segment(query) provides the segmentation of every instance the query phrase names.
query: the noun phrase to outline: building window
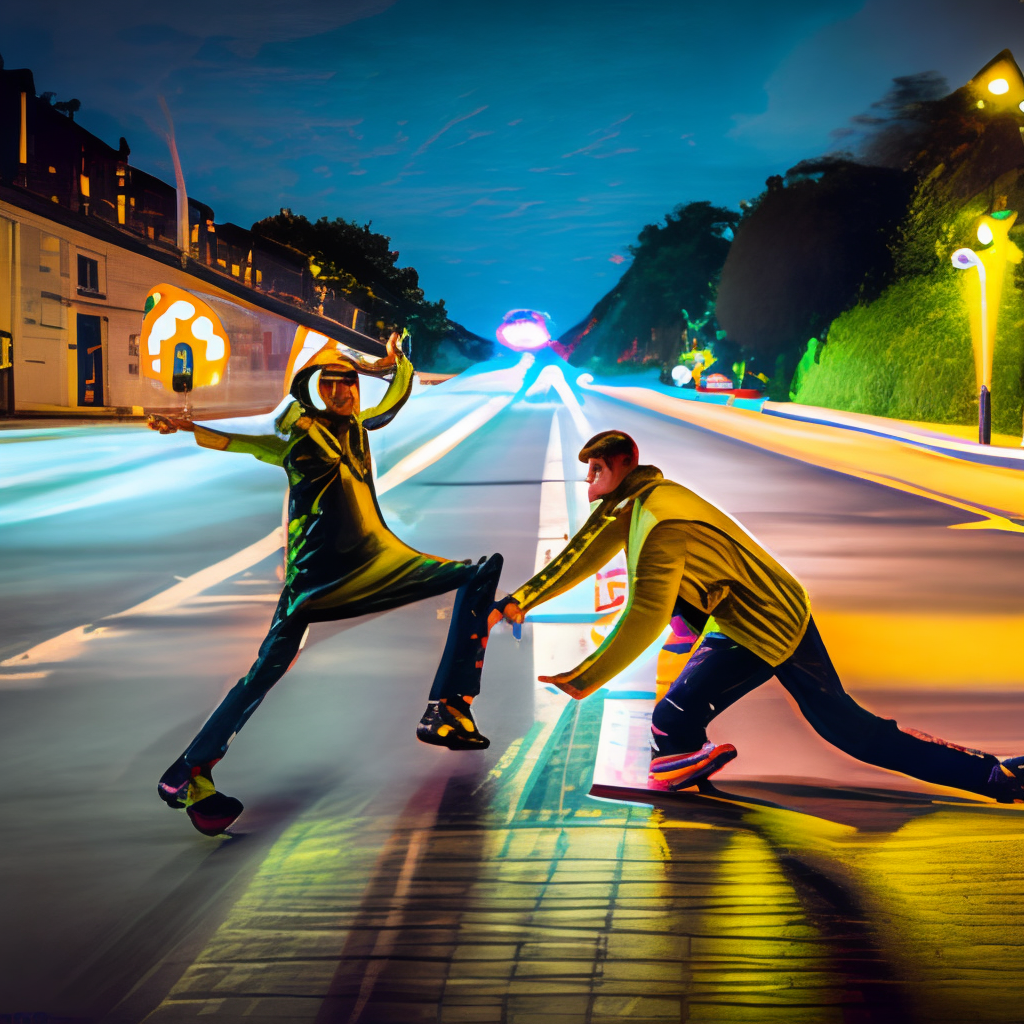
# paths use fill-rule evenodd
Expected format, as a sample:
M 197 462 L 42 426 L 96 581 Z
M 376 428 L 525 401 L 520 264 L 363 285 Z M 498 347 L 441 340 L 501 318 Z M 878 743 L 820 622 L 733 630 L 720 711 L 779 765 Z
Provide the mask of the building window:
M 140 334 L 130 334 L 128 340 L 128 372 L 129 376 L 139 376 L 139 352 Z
M 42 291 L 41 295 L 40 312 L 40 326 L 63 329 L 65 327 L 64 308 L 61 296 L 54 292 Z
M 78 290 L 82 292 L 99 293 L 99 277 L 98 260 L 79 254 L 78 259 Z

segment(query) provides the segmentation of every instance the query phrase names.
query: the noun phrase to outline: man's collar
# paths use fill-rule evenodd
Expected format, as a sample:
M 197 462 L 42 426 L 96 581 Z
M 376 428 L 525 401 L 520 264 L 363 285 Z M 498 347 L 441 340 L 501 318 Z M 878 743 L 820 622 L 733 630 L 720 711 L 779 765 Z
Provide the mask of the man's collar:
M 635 498 L 642 492 L 649 489 L 664 480 L 662 472 L 656 467 L 651 466 L 638 465 L 627 475 L 613 491 L 602 499 L 602 506 L 605 511 L 618 508 L 622 504 Z

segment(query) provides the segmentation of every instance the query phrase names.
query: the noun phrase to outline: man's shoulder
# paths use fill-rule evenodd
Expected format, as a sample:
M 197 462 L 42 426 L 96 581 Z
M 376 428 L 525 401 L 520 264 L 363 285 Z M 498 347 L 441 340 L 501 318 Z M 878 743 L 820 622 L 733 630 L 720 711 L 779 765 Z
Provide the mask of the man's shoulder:
M 698 495 L 688 487 L 675 481 L 663 478 L 653 483 L 649 490 L 637 497 L 640 503 L 649 508 L 686 504 L 693 501 L 701 501 Z

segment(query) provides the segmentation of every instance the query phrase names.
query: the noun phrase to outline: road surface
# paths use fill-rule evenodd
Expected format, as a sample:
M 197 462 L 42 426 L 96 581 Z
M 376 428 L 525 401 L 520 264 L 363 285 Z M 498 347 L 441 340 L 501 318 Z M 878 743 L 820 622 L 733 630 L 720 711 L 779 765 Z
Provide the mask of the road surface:
M 284 474 L 246 457 L 196 450 L 188 436 L 161 437 L 133 426 L 0 433 L 3 648 L 0 687 L 3 786 L 1 1012 L 54 1021 L 164 1022 L 268 1016 L 287 1021 L 824 1021 L 1020 1021 L 1021 991 L 1012 935 L 1019 922 L 1021 807 L 1001 807 L 870 768 L 828 749 L 798 718 L 773 683 L 740 702 L 714 725 L 742 751 L 719 783 L 723 797 L 690 796 L 630 806 L 587 796 L 602 715 L 600 700 L 569 706 L 535 687 L 532 650 L 541 625 L 527 628 L 521 644 L 499 631 L 489 647 L 479 719 L 493 743 L 488 752 L 455 754 L 417 744 L 413 735 L 446 632 L 450 597 L 347 623 L 315 627 L 301 659 L 261 707 L 217 770 L 218 786 L 247 804 L 231 838 L 206 840 L 156 800 L 154 782 L 253 658 L 279 590 L 276 552 L 170 606 L 111 619 L 267 536 L 280 523 Z M 592 394 L 579 422 L 553 392 L 512 401 L 449 451 L 388 491 L 380 501 L 392 529 L 419 549 L 456 558 L 503 552 L 508 590 L 533 573 L 553 416 L 560 421 L 564 473 L 583 473 L 570 456 L 585 429 L 625 428 L 640 441 L 642 460 L 695 487 L 735 515 L 805 581 L 823 621 L 912 615 L 947 621 L 1024 610 L 1024 535 L 950 529 L 962 511 L 792 460 Z M 876 711 L 930 732 L 1006 755 L 1024 749 L 1021 690 L 982 688 L 971 678 L 937 689 L 879 669 L 855 694 Z M 381 477 L 410 448 L 382 439 Z M 449 426 L 442 389 L 420 405 Z M 952 630 L 951 650 L 972 641 Z

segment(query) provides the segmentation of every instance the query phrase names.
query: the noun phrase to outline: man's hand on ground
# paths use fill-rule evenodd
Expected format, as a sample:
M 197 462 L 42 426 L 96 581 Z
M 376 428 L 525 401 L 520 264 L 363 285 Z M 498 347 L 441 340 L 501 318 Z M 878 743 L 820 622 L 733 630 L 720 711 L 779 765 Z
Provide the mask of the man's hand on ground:
M 179 417 L 151 414 L 147 420 L 147 427 L 162 434 L 171 434 L 181 430 L 194 432 L 194 426 L 190 420 Z
M 575 677 L 574 673 L 562 673 L 552 676 L 538 676 L 538 681 L 542 683 L 553 685 L 574 699 L 582 699 L 586 694 L 580 691 L 575 685 L 573 681 Z

